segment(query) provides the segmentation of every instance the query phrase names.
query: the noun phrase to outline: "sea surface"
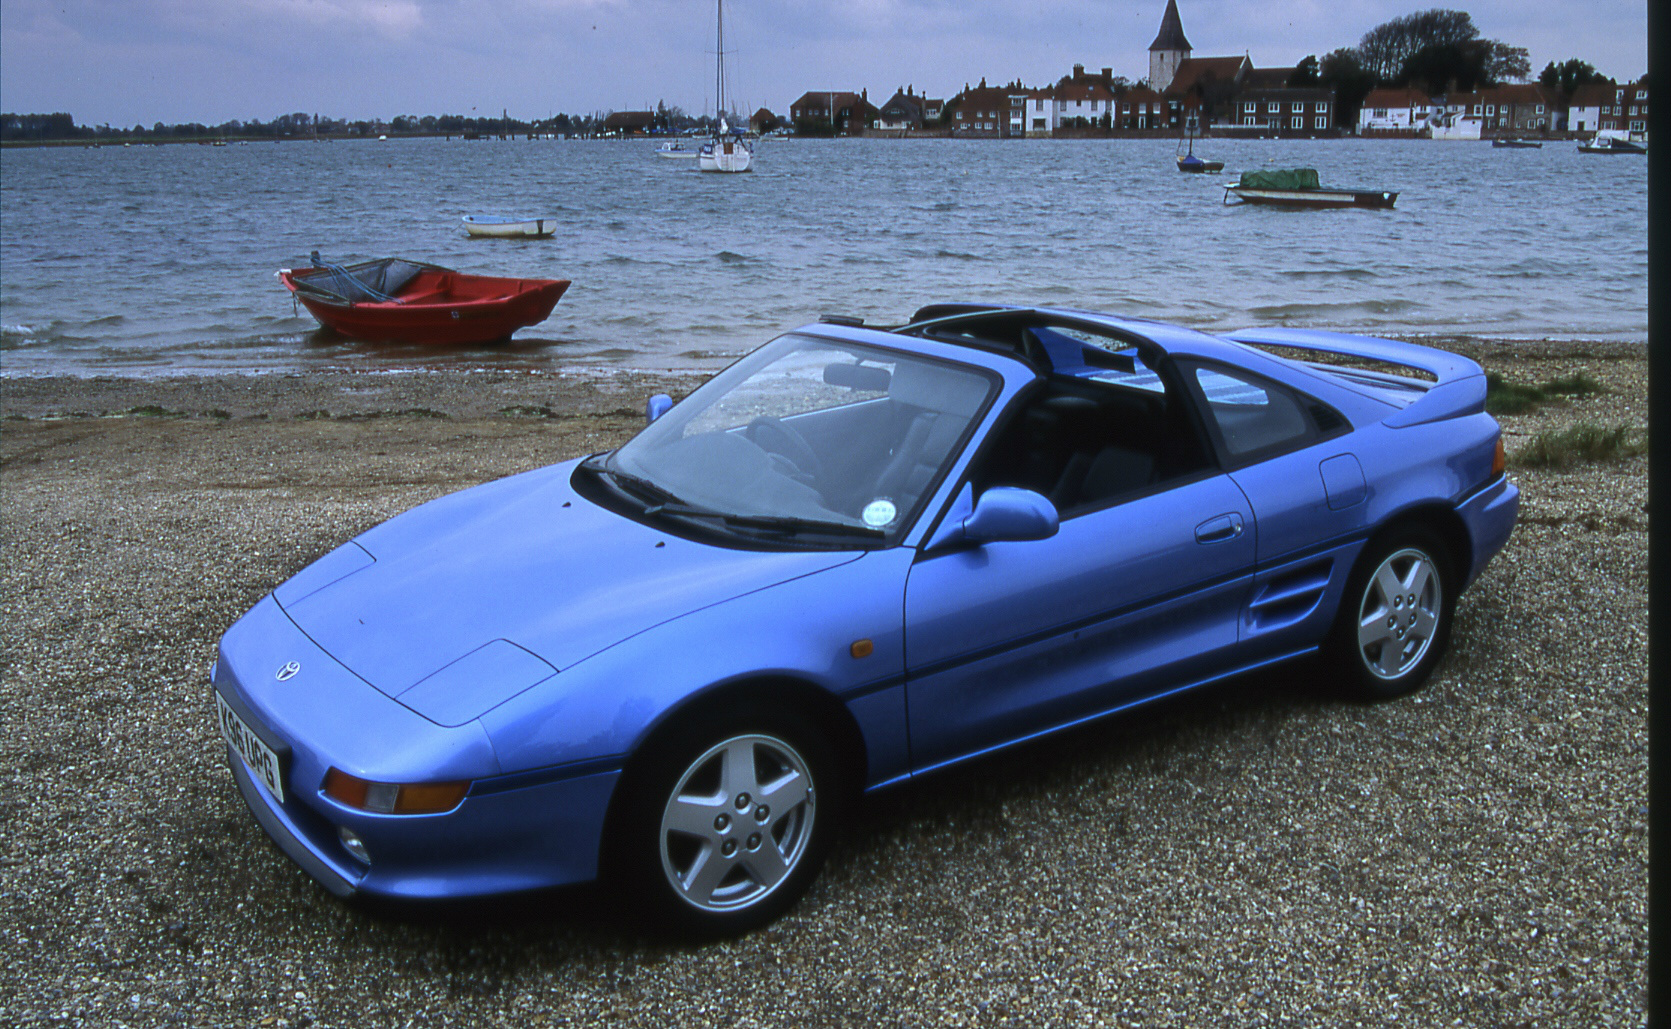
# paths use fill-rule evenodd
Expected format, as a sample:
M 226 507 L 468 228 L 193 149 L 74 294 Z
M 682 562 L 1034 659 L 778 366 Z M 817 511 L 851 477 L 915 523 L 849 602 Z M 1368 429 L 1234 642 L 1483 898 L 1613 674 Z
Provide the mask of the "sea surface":
M 1647 334 L 1647 159 L 1580 155 L 1571 142 L 1517 151 L 1475 142 L 1201 140 L 1196 152 L 1227 163 L 1224 175 L 1178 174 L 1172 141 L 765 140 L 750 175 L 701 175 L 690 162 L 656 158 L 650 141 L 473 141 L 431 139 L 6 150 L 0 166 L 0 375 L 142 376 L 489 367 L 579 371 L 713 369 L 772 336 L 829 312 L 894 324 L 930 301 L 979 300 L 1075 307 L 1167 320 L 1211 331 L 1262 323 L 1408 336 L 1645 341 Z M 480 273 L 574 280 L 550 319 L 496 346 L 441 350 L 357 343 L 322 330 L 273 277 L 278 267 L 305 266 L 312 249 L 339 263 L 394 254 Z M 1399 191 L 1394 211 L 1282 211 L 1223 204 L 1223 188 L 1241 169 L 1315 166 L 1324 184 Z M 466 213 L 558 217 L 563 227 L 546 241 L 470 240 L 460 226 Z

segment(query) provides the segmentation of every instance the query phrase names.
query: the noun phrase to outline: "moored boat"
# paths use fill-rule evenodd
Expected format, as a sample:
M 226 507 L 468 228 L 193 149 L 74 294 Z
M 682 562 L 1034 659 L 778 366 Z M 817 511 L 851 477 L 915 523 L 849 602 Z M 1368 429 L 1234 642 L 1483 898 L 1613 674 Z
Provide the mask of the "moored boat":
M 1374 190 L 1320 186 L 1316 169 L 1300 168 L 1244 171 L 1236 185 L 1226 186 L 1224 202 L 1229 203 L 1232 195 L 1242 202 L 1294 208 L 1327 209 L 1358 207 L 1377 209 L 1392 209 L 1399 194 L 1395 191 Z
M 474 237 L 503 238 L 548 238 L 556 231 L 557 219 L 543 217 L 539 218 L 511 217 L 488 215 L 465 215 L 462 220 L 467 233 Z
M 392 256 L 345 266 L 325 263 L 313 252 L 314 268 L 279 269 L 277 277 L 322 325 L 352 338 L 419 344 L 461 345 L 491 342 L 507 338 L 518 329 L 545 320 L 571 281 L 480 276 Z
M 723 0 L 716 0 L 717 20 L 716 75 L 716 94 L 717 128 L 713 137 L 701 146 L 698 159 L 698 170 L 705 172 L 738 173 L 752 171 L 753 145 L 739 132 L 731 129 L 725 116 L 725 93 L 723 15 Z
M 1541 148 L 1543 143 L 1515 138 L 1492 139 L 1492 147 L 1497 148 Z
M 1599 134 L 1593 138 L 1580 144 L 1577 148 L 1580 153 L 1595 154 L 1647 154 L 1647 148 L 1644 144 L 1625 137 Z
M 1176 156 L 1178 171 L 1188 173 L 1216 173 L 1222 171 L 1224 165 L 1222 161 L 1212 161 L 1195 156 L 1193 152 L 1194 118 L 1191 118 L 1186 131 L 1188 142 L 1188 152 L 1184 155 Z
M 664 143 L 655 150 L 656 157 L 667 159 L 695 159 L 699 156 L 697 150 L 684 148 L 682 142 L 675 141 L 668 143 Z

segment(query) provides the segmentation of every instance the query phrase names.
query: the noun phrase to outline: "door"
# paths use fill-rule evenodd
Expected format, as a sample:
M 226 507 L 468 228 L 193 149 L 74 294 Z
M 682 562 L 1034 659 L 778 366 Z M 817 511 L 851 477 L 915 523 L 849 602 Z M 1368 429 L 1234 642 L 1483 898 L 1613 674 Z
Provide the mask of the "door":
M 907 689 L 913 765 L 918 771 L 1100 713 L 1221 669 L 1231 658 L 1255 556 L 1253 512 L 1241 490 L 1223 473 L 1211 473 L 1166 489 L 1066 519 L 1055 536 L 1039 541 L 998 543 L 926 556 L 916 561 L 908 577 L 905 602 Z

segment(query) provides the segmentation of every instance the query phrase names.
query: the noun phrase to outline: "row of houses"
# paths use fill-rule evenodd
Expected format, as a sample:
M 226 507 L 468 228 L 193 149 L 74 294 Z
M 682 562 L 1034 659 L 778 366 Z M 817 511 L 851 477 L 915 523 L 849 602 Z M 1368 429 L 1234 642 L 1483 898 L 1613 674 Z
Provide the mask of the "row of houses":
M 1538 84 L 1518 84 L 1471 92 L 1433 96 L 1415 89 L 1377 89 L 1366 97 L 1357 123 L 1361 135 L 1426 134 L 1441 138 L 1478 138 L 1486 132 L 1552 132 L 1645 134 L 1648 126 L 1649 86 L 1645 79 L 1626 84 L 1596 83 L 1579 86 L 1570 97 Z
M 990 87 L 984 79 L 945 101 L 916 94 L 912 86 L 902 87 L 879 108 L 868 100 L 868 91 L 818 90 L 806 92 L 790 105 L 788 122 L 798 130 L 853 135 L 873 131 L 903 134 L 928 128 L 967 138 L 1045 137 L 1084 131 L 1180 131 L 1189 126 L 1208 134 L 1306 137 L 1336 135 L 1354 128 L 1359 134 L 1478 138 L 1488 132 L 1646 132 L 1648 117 L 1647 79 L 1617 87 L 1610 83 L 1581 86 L 1570 99 L 1540 84 L 1509 85 L 1479 91 L 1435 96 L 1413 89 L 1377 89 L 1362 103 L 1355 126 L 1344 125 L 1334 91 L 1291 67 L 1256 68 L 1248 56 L 1197 57 L 1183 29 L 1176 0 L 1168 0 L 1158 32 L 1149 49 L 1149 76 L 1135 85 L 1106 67 L 1092 73 L 1079 63 L 1053 86 L 1032 89 L 1018 82 Z M 650 112 L 617 112 L 606 127 L 625 132 L 648 131 Z M 756 132 L 777 128 L 778 118 L 763 108 L 750 121 Z
M 906 86 L 879 108 L 870 106 L 864 92 L 811 91 L 791 105 L 792 122 L 820 124 L 846 134 L 863 127 L 902 132 L 916 130 L 936 122 L 954 135 L 981 138 L 1018 138 L 1055 135 L 1082 129 L 1122 130 L 1177 130 L 1188 124 L 1205 130 L 1238 131 L 1280 135 L 1323 135 L 1337 133 L 1333 89 L 1291 85 L 1295 68 L 1256 69 L 1248 57 L 1196 57 L 1182 27 L 1176 0 L 1168 0 L 1159 31 L 1150 48 L 1149 79 L 1134 86 L 1108 68 L 1090 73 L 1080 64 L 1050 87 L 990 86 L 984 80 L 944 102 L 919 96 Z
M 1198 129 L 1208 133 L 1272 136 L 1324 136 L 1345 132 L 1333 89 L 1304 81 L 1294 67 L 1256 68 L 1248 56 L 1197 57 L 1185 34 L 1175 0 L 1169 0 L 1151 47 L 1148 79 L 1134 86 L 1108 68 L 1088 73 L 1082 64 L 1050 87 L 988 86 L 985 80 L 945 101 L 917 95 L 911 86 L 901 88 L 879 108 L 869 103 L 867 91 L 808 91 L 790 106 L 790 123 L 848 135 L 870 130 L 904 133 L 931 126 L 959 137 L 1012 138 L 1058 135 L 1084 129 L 1123 131 Z M 1618 86 L 1607 84 L 1580 87 L 1571 98 L 1534 83 L 1435 97 L 1416 90 L 1376 90 L 1363 102 L 1355 128 L 1362 135 L 1420 134 L 1460 138 L 1489 131 L 1646 131 L 1647 81 Z

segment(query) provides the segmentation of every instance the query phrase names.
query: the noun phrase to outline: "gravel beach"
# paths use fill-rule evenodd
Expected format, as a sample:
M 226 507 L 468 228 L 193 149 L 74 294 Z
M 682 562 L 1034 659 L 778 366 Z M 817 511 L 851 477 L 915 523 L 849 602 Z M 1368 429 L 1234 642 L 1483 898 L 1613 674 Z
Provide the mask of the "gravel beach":
M 336 901 L 274 848 L 237 797 L 205 682 L 219 634 L 274 586 L 343 540 L 419 502 L 469 485 L 618 444 L 636 430 L 649 392 L 685 393 L 696 380 L 623 373 L 602 379 L 546 373 L 460 372 L 143 380 L 0 379 L 0 530 L 4 650 L 0 684 L 0 1025 L 340 1027 L 423 1026 L 1638 1026 L 1647 1020 L 1647 457 L 1549 470 L 1510 463 L 1524 496 L 1514 539 L 1462 601 L 1450 654 L 1424 692 L 1381 706 L 1341 702 L 1311 663 L 1227 683 L 868 799 L 809 896 L 773 927 L 742 939 L 696 948 L 645 940 L 614 927 L 610 899 L 585 890 L 461 911 L 377 912 Z M 1448 342 L 1514 382 L 1537 384 L 1585 370 L 1605 391 L 1502 417 L 1511 455 L 1539 432 L 1584 422 L 1647 427 L 1647 359 L 1639 345 Z

